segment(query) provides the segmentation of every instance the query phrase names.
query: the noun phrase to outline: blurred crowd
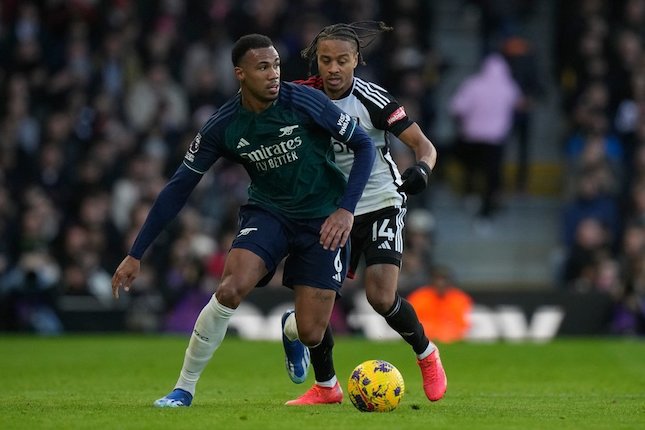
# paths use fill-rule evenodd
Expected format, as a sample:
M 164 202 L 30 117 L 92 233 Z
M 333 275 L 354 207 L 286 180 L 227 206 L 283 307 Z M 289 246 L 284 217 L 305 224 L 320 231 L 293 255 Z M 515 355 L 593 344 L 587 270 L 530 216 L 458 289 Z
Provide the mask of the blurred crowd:
M 432 4 L 423 0 L 105 0 L 0 0 L 0 330 L 27 330 L 54 334 L 64 329 L 57 315 L 62 298 L 91 298 L 99 308 L 124 310 L 127 329 L 143 331 L 190 331 L 196 313 L 207 302 L 222 273 L 224 257 L 235 232 L 238 206 L 245 201 L 248 178 L 240 167 L 220 160 L 204 177 L 179 216 L 149 249 L 133 291 L 116 302 L 111 297 L 111 274 L 128 250 L 156 195 L 180 163 L 187 144 L 209 116 L 237 90 L 230 59 L 230 47 L 240 35 L 255 31 L 272 37 L 281 56 L 283 80 L 305 78 L 310 70 L 299 54 L 323 26 L 337 22 L 383 20 L 395 29 L 362 50 L 367 64 L 358 68 L 357 75 L 380 83 L 394 95 L 434 142 L 432 127 L 436 111 L 435 90 L 446 69 L 431 39 Z M 563 250 L 556 282 L 564 291 L 603 291 L 615 298 L 618 310 L 613 329 L 621 333 L 645 333 L 645 0 L 575 0 L 555 3 L 558 14 L 555 39 L 555 72 L 567 122 L 562 144 L 566 177 L 562 238 Z M 514 82 L 513 110 L 489 143 L 505 143 L 513 132 L 519 144 L 516 189 L 525 193 L 528 173 L 528 146 L 532 108 L 546 90 L 536 71 L 536 59 L 521 26 L 535 4 L 530 0 L 462 0 L 459 7 L 476 7 L 481 13 L 482 58 L 494 51 L 501 53 Z M 405 293 L 430 282 L 434 224 L 429 197 L 413 197 L 410 202 L 401 289 Z M 496 212 L 501 187 L 502 153 L 486 153 L 493 188 L 485 191 L 482 216 Z M 395 144 L 395 157 L 401 167 L 412 163 L 411 153 Z M 361 288 L 360 280 L 346 282 L 346 288 Z M 477 144 L 489 137 L 480 135 L 471 138 Z M 280 285 L 279 272 L 270 287 Z
M 559 280 L 563 288 L 575 291 L 601 291 L 613 295 L 618 306 L 613 325 L 615 332 L 645 334 L 645 0 L 578 0 L 560 3 L 557 65 L 564 109 L 567 114 L 567 131 L 562 143 L 566 175 L 562 229 L 563 255 Z
M 237 90 L 229 52 L 236 38 L 251 31 L 270 35 L 281 55 L 283 80 L 306 78 L 309 66 L 298 55 L 325 24 L 384 19 L 397 30 L 363 50 L 367 65 L 360 68 L 360 75 L 380 82 L 398 96 L 409 112 L 426 130 L 433 115 L 429 98 L 437 79 L 436 63 L 425 26 L 430 20 L 427 2 L 366 0 L 206 0 L 194 1 L 168 0 L 58 1 L 0 0 L 0 238 L 0 329 L 23 329 L 56 334 L 64 329 L 56 314 L 62 298 L 91 297 L 95 307 L 127 309 L 127 328 L 140 331 L 189 330 L 197 312 L 210 297 L 222 272 L 224 257 L 236 228 L 238 206 L 246 200 L 247 175 L 239 166 L 220 161 L 201 181 L 184 210 L 147 253 L 133 292 L 117 302 L 111 298 L 111 274 L 128 250 L 157 193 L 182 160 L 186 146 L 206 119 Z M 387 49 L 388 56 L 374 54 Z

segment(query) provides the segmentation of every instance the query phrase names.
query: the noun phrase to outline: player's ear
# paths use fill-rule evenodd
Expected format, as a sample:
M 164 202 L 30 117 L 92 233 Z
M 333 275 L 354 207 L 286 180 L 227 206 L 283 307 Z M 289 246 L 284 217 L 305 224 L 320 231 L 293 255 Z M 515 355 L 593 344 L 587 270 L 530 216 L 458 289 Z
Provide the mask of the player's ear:
M 244 71 L 242 67 L 237 66 L 235 67 L 234 68 L 234 72 L 236 77 L 238 81 L 242 81 L 244 77 Z

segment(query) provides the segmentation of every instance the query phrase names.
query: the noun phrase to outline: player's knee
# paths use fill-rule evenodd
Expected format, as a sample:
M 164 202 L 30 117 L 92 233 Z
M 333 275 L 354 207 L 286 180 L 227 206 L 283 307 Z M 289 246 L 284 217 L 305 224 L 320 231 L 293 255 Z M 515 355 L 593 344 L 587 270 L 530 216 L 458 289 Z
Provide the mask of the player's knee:
M 215 294 L 218 302 L 223 305 L 232 309 L 236 309 L 238 307 L 242 300 L 239 294 L 235 294 L 234 290 L 219 287 Z
M 306 346 L 310 348 L 316 346 L 321 343 L 324 335 L 324 330 L 299 330 L 299 340 Z
M 216 299 L 223 305 L 234 309 L 238 307 L 239 305 L 252 289 L 256 286 L 260 279 L 257 278 L 254 273 L 238 272 L 229 273 L 224 275 L 216 292 Z
M 380 314 L 385 314 L 390 310 L 396 298 L 397 290 L 397 286 L 395 282 L 389 282 L 386 277 L 378 277 L 370 276 L 366 283 L 365 288 L 367 301 L 368 301 L 374 310 Z
M 229 278 L 228 280 L 223 280 L 217 289 L 215 295 L 219 303 L 223 305 L 232 309 L 236 309 L 240 304 L 244 298 L 243 289 L 238 287 L 236 283 Z
M 381 290 L 376 291 L 366 291 L 367 300 L 376 312 L 380 314 L 384 314 L 390 310 L 394 302 L 395 298 L 395 294 L 391 294 L 388 292 Z

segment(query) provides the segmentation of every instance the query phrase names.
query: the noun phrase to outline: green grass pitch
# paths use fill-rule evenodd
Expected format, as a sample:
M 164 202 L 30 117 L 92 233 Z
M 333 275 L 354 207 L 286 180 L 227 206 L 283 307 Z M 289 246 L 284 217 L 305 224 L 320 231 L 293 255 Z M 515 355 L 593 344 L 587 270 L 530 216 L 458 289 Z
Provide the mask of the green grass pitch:
M 217 352 L 203 375 L 192 407 L 179 409 L 155 409 L 151 402 L 170 391 L 176 381 L 188 337 L 104 335 L 48 338 L 0 336 L 0 429 L 262 429 L 370 429 L 645 429 L 645 341 L 621 339 L 560 339 L 547 344 L 509 343 L 441 345 L 442 357 L 449 379 L 448 392 L 443 400 L 430 404 L 423 395 L 419 371 L 409 347 L 403 342 L 375 342 L 352 338 L 336 339 L 335 365 L 343 388 L 351 369 L 363 360 L 374 358 L 386 359 L 399 368 L 406 382 L 406 391 L 399 409 L 389 413 L 359 413 L 346 396 L 343 404 L 311 407 L 285 407 L 284 402 L 301 394 L 313 381 L 313 373 L 303 385 L 292 384 L 284 370 L 282 348 L 280 342 L 255 342 L 228 337 Z

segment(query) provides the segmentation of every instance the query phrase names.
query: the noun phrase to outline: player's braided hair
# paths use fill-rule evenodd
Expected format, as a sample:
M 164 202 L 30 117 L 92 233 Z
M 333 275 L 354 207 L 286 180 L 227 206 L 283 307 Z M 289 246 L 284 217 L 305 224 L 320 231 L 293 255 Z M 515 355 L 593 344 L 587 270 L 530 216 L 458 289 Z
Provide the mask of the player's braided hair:
M 332 39 L 349 41 L 355 43 L 358 54 L 359 63 L 363 65 L 365 64 L 360 50 L 370 45 L 379 33 L 391 31 L 394 29 L 388 26 L 382 21 L 361 21 L 348 24 L 341 23 L 330 25 L 325 27 L 318 33 L 309 46 L 301 51 L 301 57 L 307 61 L 309 66 L 309 73 L 311 73 L 313 66 L 317 60 L 317 45 L 320 40 L 328 40 Z

